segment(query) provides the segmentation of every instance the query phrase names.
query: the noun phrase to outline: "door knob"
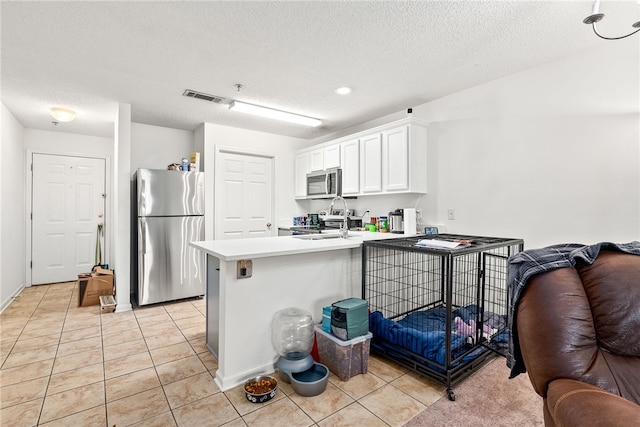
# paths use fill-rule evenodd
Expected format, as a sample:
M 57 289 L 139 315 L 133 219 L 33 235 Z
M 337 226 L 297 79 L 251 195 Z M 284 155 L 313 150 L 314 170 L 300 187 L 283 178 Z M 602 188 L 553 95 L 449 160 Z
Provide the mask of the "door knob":
M 266 224 L 267 228 L 271 228 L 271 225 L 273 225 L 269 222 Z

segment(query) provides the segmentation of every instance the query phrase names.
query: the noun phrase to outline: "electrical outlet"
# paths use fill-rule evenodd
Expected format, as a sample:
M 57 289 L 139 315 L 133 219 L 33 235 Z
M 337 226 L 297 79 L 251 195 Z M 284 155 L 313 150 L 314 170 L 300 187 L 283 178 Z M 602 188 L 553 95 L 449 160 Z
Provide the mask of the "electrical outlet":
M 455 216 L 454 209 L 448 209 L 448 220 L 455 220 Z
M 252 260 L 238 260 L 237 263 L 237 278 L 239 279 L 244 278 L 248 278 L 252 276 Z

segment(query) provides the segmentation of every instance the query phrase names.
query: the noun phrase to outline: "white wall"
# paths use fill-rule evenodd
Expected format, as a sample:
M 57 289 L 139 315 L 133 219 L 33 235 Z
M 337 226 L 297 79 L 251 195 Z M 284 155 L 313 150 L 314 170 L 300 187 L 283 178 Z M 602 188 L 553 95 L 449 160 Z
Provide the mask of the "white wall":
M 418 202 L 423 211 L 424 223 L 444 224 L 447 232 L 467 234 L 524 238 L 526 248 L 540 247 L 562 242 L 591 243 L 602 241 L 626 242 L 640 239 L 640 64 L 637 40 L 624 40 L 605 44 L 600 48 L 562 59 L 415 107 L 413 115 L 430 123 L 428 131 L 428 153 L 429 193 Z M 394 120 L 403 116 L 403 111 L 371 124 Z M 455 220 L 447 220 L 447 211 L 454 208 Z
M 2 103 L 1 110 L 1 124 L 2 134 L 0 144 L 0 204 L 0 313 L 6 307 L 25 285 L 25 193 L 24 189 L 25 175 L 25 153 L 23 147 L 23 140 L 24 128 Z
M 626 242 L 640 239 L 640 83 L 638 41 L 619 41 L 600 48 L 537 67 L 418 107 L 414 111 L 417 116 L 431 122 L 429 137 L 431 160 L 429 167 L 435 169 L 437 179 L 429 184 L 434 193 L 424 200 L 436 208 L 429 211 L 452 232 L 524 238 L 528 248 L 564 242 L 591 243 L 602 241 Z M 455 221 L 446 221 L 448 208 L 455 209 Z
M 52 131 L 32 129 L 24 129 L 23 146 L 25 150 L 40 153 L 51 153 L 106 158 L 113 155 L 113 139 L 101 137 L 68 133 L 59 131 Z
M 428 130 L 428 194 L 418 201 L 418 208 L 423 210 L 423 224 L 443 224 L 447 232 L 466 234 L 524 238 L 526 248 L 540 247 L 562 242 L 591 243 L 602 241 L 626 242 L 640 239 L 640 62 L 637 38 L 601 44 L 601 48 L 593 49 L 439 99 L 413 108 L 413 115 L 430 123 Z M 402 111 L 314 141 L 319 143 L 405 117 L 407 112 Z M 386 201 L 389 208 L 398 207 L 398 200 L 382 197 L 374 204 L 369 196 L 349 203 L 361 212 L 376 204 L 383 212 Z M 447 211 L 454 208 L 455 220 L 447 220 Z
M 131 310 L 132 306 L 130 298 L 131 280 L 131 265 L 136 258 L 132 256 L 131 241 L 131 211 L 131 187 L 132 168 L 131 161 L 132 139 L 131 105 L 126 103 L 119 103 L 116 113 L 114 131 L 114 150 L 113 173 L 114 179 L 112 207 L 114 228 L 112 238 L 114 243 L 113 262 L 111 267 L 114 271 L 116 278 L 116 300 L 118 312 Z
M 137 123 L 131 123 L 131 169 L 132 173 L 139 168 L 160 169 L 166 169 L 169 164 L 174 163 L 181 163 L 182 158 L 189 158 L 194 150 L 194 132 L 170 128 Z

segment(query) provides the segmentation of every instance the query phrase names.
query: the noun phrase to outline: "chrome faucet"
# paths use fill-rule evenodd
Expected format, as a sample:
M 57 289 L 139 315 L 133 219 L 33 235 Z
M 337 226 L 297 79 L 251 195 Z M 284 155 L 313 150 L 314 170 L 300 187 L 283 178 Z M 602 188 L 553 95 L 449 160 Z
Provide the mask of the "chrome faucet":
M 333 210 L 334 203 L 336 200 L 340 200 L 344 203 L 343 219 L 343 223 L 340 229 L 340 236 L 345 239 L 348 238 L 348 210 L 346 201 L 342 196 L 337 196 L 332 199 L 331 204 L 329 210 L 329 214 L 331 214 Z

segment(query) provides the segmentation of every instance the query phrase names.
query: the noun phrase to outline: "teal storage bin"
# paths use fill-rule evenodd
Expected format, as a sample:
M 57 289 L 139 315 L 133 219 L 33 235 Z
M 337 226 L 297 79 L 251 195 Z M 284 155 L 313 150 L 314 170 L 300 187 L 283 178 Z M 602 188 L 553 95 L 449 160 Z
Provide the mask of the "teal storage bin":
M 350 298 L 339 301 L 332 304 L 331 319 L 331 332 L 337 337 L 343 340 L 350 340 L 354 338 L 368 334 L 369 330 L 368 303 L 364 300 L 356 298 Z

